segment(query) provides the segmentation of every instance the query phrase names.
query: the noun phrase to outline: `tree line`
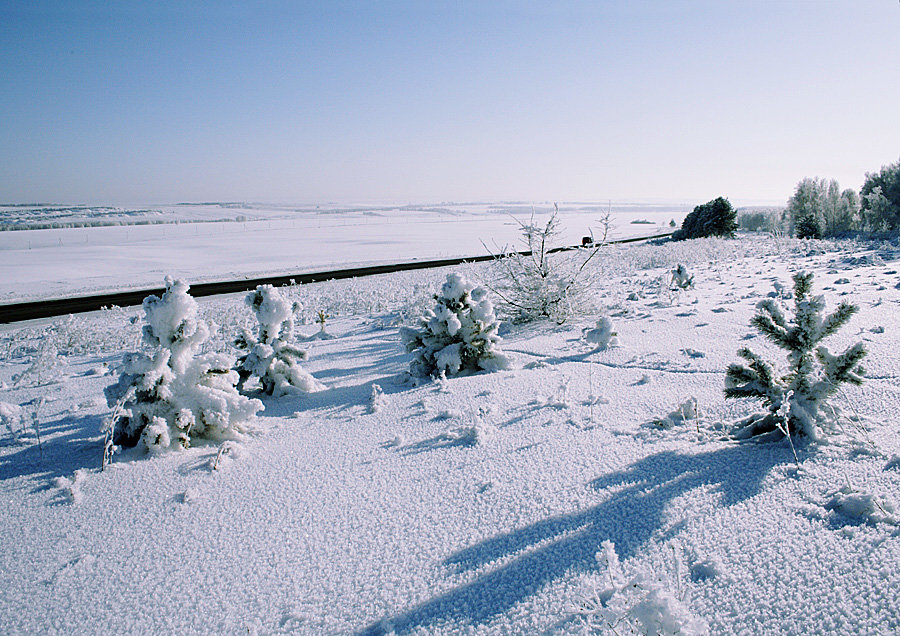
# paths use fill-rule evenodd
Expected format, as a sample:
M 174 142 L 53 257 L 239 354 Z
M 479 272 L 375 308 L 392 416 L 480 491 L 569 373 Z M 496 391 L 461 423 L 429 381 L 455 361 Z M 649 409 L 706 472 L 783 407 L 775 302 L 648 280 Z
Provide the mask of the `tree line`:
M 686 217 L 681 227 L 672 236 L 676 240 L 709 236 L 733 236 L 738 227 L 754 231 L 782 232 L 801 238 L 822 238 L 839 236 L 854 232 L 897 233 L 900 229 L 900 159 L 898 162 L 882 167 L 879 171 L 866 174 L 865 182 L 858 193 L 852 188 L 842 189 L 836 180 L 813 177 L 803 178 L 797 185 L 784 210 L 752 211 L 737 213 L 727 199 L 720 197 L 697 207 Z

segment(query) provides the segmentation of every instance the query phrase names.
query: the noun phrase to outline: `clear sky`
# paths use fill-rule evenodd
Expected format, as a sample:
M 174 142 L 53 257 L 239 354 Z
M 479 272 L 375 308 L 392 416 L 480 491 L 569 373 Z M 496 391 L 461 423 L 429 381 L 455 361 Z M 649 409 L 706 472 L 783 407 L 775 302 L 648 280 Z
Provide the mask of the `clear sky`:
M 900 2 L 894 0 L 779 1 L 771 0 L 536 2 L 330 2 L 173 2 L 0 0 L 0 202 L 122 203 L 227 200 L 292 203 L 368 201 L 419 202 L 493 200 L 661 200 L 697 204 L 722 194 L 736 203 L 783 202 L 804 175 L 837 178 L 843 187 L 860 188 L 865 173 L 900 159 Z

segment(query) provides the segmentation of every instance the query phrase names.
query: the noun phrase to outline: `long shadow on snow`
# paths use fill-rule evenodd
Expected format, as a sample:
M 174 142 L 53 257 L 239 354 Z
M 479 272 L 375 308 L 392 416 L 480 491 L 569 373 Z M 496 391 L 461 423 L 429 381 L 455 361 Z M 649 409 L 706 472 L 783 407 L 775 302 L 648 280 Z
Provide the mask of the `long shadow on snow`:
M 421 454 L 426 452 L 443 448 L 460 447 L 470 447 L 474 445 L 475 441 L 469 438 L 454 438 L 445 434 L 441 434 L 421 441 L 404 446 L 398 449 L 402 456 L 411 456 Z
M 102 457 L 102 439 L 97 439 L 101 429 L 102 417 L 98 415 L 86 415 L 75 417 L 67 414 L 54 419 L 41 423 L 41 442 L 39 446 L 36 438 L 29 434 L 28 438 L 12 446 L 16 450 L 0 455 L 0 481 L 28 475 L 49 479 L 64 476 L 71 477 L 75 470 L 83 468 L 99 468 Z
M 330 379 L 356 375 L 378 369 L 383 370 L 395 365 L 398 373 L 406 369 L 410 355 L 404 351 L 395 334 L 376 333 L 354 344 L 354 359 L 367 361 L 366 362 L 347 367 L 333 366 L 327 369 L 317 370 L 313 375 L 322 382 L 328 383 Z
M 444 562 L 460 571 L 476 570 L 500 559 L 513 559 L 481 575 L 472 582 L 438 596 L 388 620 L 398 635 L 448 620 L 456 620 L 479 625 L 505 612 L 552 582 L 571 572 L 587 572 L 596 568 L 595 556 L 603 540 L 611 540 L 622 558 L 630 557 L 662 527 L 666 509 L 675 498 L 704 485 L 718 486 L 723 505 L 733 505 L 758 493 L 761 481 L 775 465 L 791 462 L 791 453 L 781 445 L 738 445 L 698 454 L 689 454 L 667 451 L 644 458 L 625 470 L 601 476 L 590 483 L 596 489 L 625 486 L 602 503 L 582 511 L 553 517 L 487 540 L 458 552 Z M 359 635 L 375 635 L 384 632 L 384 623 L 380 622 L 364 628 Z
M 394 351 L 392 354 L 386 353 L 380 358 L 372 358 L 373 362 L 349 367 L 337 367 L 318 370 L 313 373 L 314 377 L 323 383 L 327 384 L 337 378 L 350 377 L 376 370 L 383 370 L 387 367 L 395 367 L 398 374 L 407 368 L 410 356 L 406 353 L 402 353 Z
M 397 383 L 397 376 L 385 376 L 359 384 L 336 387 L 329 387 L 321 391 L 284 396 L 275 398 L 261 394 L 250 395 L 262 400 L 266 409 L 259 414 L 259 418 L 274 417 L 284 417 L 299 411 L 305 413 L 320 409 L 334 413 L 351 411 L 355 408 L 367 409 L 370 403 L 373 385 L 378 384 L 386 396 L 409 390 L 408 386 Z

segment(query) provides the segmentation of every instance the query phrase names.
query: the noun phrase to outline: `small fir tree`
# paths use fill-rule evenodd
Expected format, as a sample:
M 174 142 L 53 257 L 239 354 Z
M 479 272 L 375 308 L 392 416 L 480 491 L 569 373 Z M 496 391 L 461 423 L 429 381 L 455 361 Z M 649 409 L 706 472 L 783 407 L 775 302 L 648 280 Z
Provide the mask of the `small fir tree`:
M 789 324 L 780 306 L 772 298 L 761 302 L 751 324 L 770 340 L 788 352 L 789 370 L 786 375 L 777 378 L 773 366 L 745 347 L 737 352 L 748 364 L 732 364 L 727 368 L 725 398 L 759 398 L 768 407 L 769 413 L 752 416 L 739 423 L 735 433 L 739 439 L 762 435 L 776 438 L 788 434 L 817 439 L 819 426 L 824 416 L 823 407 L 827 399 L 837 391 L 841 383 L 861 384 L 864 369 L 858 364 L 867 352 L 862 342 L 856 343 L 837 356 L 831 354 L 825 346 L 818 346 L 820 341 L 834 333 L 858 311 L 858 306 L 843 302 L 832 314 L 823 317 L 825 302 L 822 296 L 810 297 L 813 274 L 801 272 L 794 275 L 794 318 Z
M 484 288 L 476 287 L 459 274 L 449 274 L 439 293 L 434 296 L 436 305 L 433 311 L 429 310 L 420 318 L 418 327 L 402 327 L 400 332 L 401 338 L 407 350 L 415 354 L 410 366 L 410 374 L 418 377 L 435 376 L 443 373 L 450 376 L 483 370 L 490 371 L 508 368 L 509 360 L 498 347 L 502 338 L 497 334 L 500 323 L 495 316 L 493 307 Z
M 694 278 L 683 264 L 679 264 L 671 271 L 671 283 L 673 288 L 684 290 L 692 288 L 694 284 L 693 280 Z
M 612 321 L 609 317 L 602 317 L 598 320 L 596 328 L 583 330 L 584 338 L 588 343 L 594 344 L 597 350 L 604 350 L 610 347 L 618 346 L 617 332 L 613 331 L 614 327 Z
M 234 343 L 237 347 L 248 352 L 238 359 L 238 372 L 241 378 L 238 386 L 242 389 L 248 379 L 257 378 L 263 392 L 277 397 L 292 393 L 317 391 L 326 388 L 300 366 L 300 362 L 307 358 L 307 352 L 292 345 L 294 324 L 294 313 L 299 310 L 299 303 L 290 304 L 272 285 L 260 285 L 246 296 L 245 302 L 253 311 L 259 323 L 258 337 L 244 329 Z
M 130 448 L 140 444 L 153 451 L 190 446 L 191 438 L 202 437 L 217 439 L 229 438 L 244 430 L 243 423 L 263 408 L 262 402 L 241 396 L 236 389 L 238 374 L 231 369 L 234 364 L 234 357 L 223 353 L 196 354 L 210 334 L 206 323 L 198 318 L 197 304 L 188 293 L 188 284 L 166 277 L 166 291 L 160 297 L 149 295 L 143 302 L 146 323 L 143 328 L 143 342 L 154 350 L 150 355 L 142 352 L 128 353 L 124 359 L 124 369 L 117 383 L 106 388 L 105 393 L 110 407 L 117 405 L 117 416 L 110 421 L 112 443 Z

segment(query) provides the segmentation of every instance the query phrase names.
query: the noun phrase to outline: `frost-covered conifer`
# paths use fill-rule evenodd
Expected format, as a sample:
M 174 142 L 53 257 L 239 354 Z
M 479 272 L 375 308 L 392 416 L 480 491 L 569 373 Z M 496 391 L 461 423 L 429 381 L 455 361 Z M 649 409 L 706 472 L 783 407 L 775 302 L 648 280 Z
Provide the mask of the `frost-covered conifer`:
M 584 331 L 584 337 L 587 342 L 596 345 L 596 349 L 600 350 L 604 350 L 610 347 L 618 345 L 617 333 L 613 330 L 614 328 L 611 319 L 607 317 L 602 317 L 598 320 L 596 328 L 590 329 Z
M 672 271 L 671 281 L 673 286 L 679 289 L 686 290 L 693 287 L 693 275 L 690 274 L 685 266 L 679 263 Z
M 253 311 L 259 323 L 258 337 L 244 330 L 234 344 L 248 352 L 239 359 L 240 388 L 249 378 L 258 378 L 263 393 L 278 397 L 292 393 L 317 391 L 326 388 L 300 366 L 300 362 L 306 359 L 307 352 L 292 346 L 294 324 L 293 317 L 300 305 L 288 302 L 272 285 L 260 285 L 246 296 L 245 302 Z
M 402 327 L 400 333 L 407 350 L 416 354 L 410 365 L 410 375 L 421 377 L 443 373 L 449 376 L 482 370 L 491 371 L 508 368 L 509 360 L 499 347 L 502 338 L 497 334 L 499 323 L 495 316 L 493 307 L 484 288 L 476 287 L 459 274 L 449 274 L 439 293 L 434 296 L 437 303 L 433 311 L 429 310 L 420 318 L 418 328 Z
M 12 436 L 14 441 L 18 441 L 19 435 L 24 432 L 26 424 L 26 416 L 25 411 L 21 406 L 0 401 L 0 424 L 4 425 L 9 431 Z
M 171 447 L 187 447 L 195 436 L 218 439 L 231 437 L 244 429 L 241 424 L 263 408 L 262 402 L 241 396 L 235 388 L 239 375 L 231 369 L 234 364 L 234 356 L 218 353 L 196 355 L 208 336 L 208 327 L 197 315 L 197 304 L 188 293 L 188 284 L 166 277 L 166 292 L 160 297 L 150 295 L 143 302 L 146 323 L 143 328 L 143 342 L 154 349 L 151 355 L 139 352 L 127 354 L 124 359 L 124 370 L 117 383 L 106 388 L 105 393 L 110 407 L 121 403 L 121 416 L 111 422 L 113 444 L 131 447 L 140 444 L 151 450 L 161 450 Z
M 867 352 L 862 342 L 854 344 L 838 355 L 831 354 L 825 346 L 818 346 L 821 340 L 834 333 L 858 311 L 858 306 L 843 302 L 832 314 L 823 317 L 825 302 L 822 296 L 810 297 L 813 274 L 801 272 L 793 275 L 795 315 L 790 324 L 777 303 L 770 298 L 761 302 L 751 324 L 770 340 L 788 352 L 789 370 L 785 376 L 776 376 L 774 367 L 747 348 L 738 351 L 738 355 L 746 360 L 747 364 L 732 364 L 727 368 L 725 398 L 760 398 L 770 411 L 766 414 L 753 416 L 737 424 L 736 437 L 743 438 L 759 435 L 779 437 L 787 433 L 817 439 L 819 424 L 825 415 L 823 408 L 827 399 L 837 391 L 841 383 L 861 384 L 863 371 L 859 363 Z

